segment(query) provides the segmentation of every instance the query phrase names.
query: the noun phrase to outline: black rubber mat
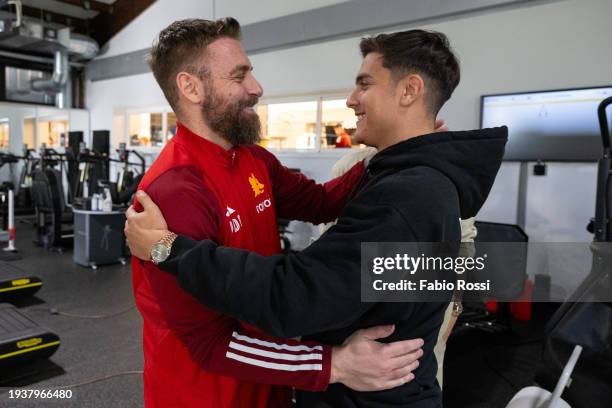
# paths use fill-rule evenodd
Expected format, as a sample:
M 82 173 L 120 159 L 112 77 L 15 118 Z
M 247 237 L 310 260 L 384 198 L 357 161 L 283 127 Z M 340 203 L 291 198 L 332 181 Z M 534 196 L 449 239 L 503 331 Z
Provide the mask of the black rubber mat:
M 42 288 L 42 282 L 40 278 L 35 276 L 30 275 L 24 270 L 13 264 L 5 262 L 0 262 L 0 302 L 8 302 L 25 297 L 30 297 Z
M 29 362 L 48 358 L 59 348 L 60 340 L 56 334 L 44 328 L 22 313 L 12 305 L 6 304 L 0 304 L 0 378 L 10 376 L 15 366 L 22 366 Z

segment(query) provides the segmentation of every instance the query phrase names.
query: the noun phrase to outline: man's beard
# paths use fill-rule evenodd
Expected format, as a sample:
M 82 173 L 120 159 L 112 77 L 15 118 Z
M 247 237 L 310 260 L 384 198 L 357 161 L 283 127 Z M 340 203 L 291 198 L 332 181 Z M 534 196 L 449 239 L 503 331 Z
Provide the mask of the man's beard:
M 210 129 L 214 131 L 233 145 L 248 145 L 258 143 L 261 139 L 260 133 L 261 127 L 259 118 L 256 114 L 244 111 L 243 109 L 254 106 L 257 102 L 259 98 L 255 97 L 233 103 L 229 103 L 217 95 L 210 84 L 206 90 L 207 97 L 202 105 L 202 111 L 205 119 Z

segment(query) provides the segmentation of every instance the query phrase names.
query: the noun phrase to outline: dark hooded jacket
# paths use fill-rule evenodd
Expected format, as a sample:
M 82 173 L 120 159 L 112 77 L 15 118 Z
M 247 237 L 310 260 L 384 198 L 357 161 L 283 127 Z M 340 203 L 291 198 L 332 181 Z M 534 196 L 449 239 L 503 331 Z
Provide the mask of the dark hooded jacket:
M 307 249 L 296 254 L 265 257 L 239 249 L 219 247 L 210 241 L 197 242 L 182 236 L 175 241 L 170 258 L 159 266 L 163 269 L 178 276 L 180 285 L 205 305 L 280 337 L 301 336 L 327 344 L 338 345 L 358 329 L 384 324 L 395 324 L 395 331 L 385 341 L 424 338 L 424 354 L 415 373 L 415 380 L 397 388 L 378 392 L 360 392 L 352 390 L 341 384 L 331 384 L 325 392 L 297 392 L 298 407 L 441 407 L 441 392 L 436 380 L 437 365 L 433 351 L 446 307 L 446 303 L 361 303 L 361 242 L 460 242 L 459 218 L 474 217 L 484 203 L 500 166 L 507 137 L 507 127 L 480 130 L 437 133 L 416 137 L 394 145 L 378 153 L 371 159 L 361 184 L 333 227 Z

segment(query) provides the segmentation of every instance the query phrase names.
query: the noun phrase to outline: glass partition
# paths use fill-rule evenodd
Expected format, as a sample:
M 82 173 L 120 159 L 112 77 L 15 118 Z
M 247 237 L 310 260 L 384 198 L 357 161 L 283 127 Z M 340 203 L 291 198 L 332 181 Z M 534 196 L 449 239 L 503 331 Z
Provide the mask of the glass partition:
M 262 125 L 262 136 L 263 142 L 268 148 L 281 149 L 315 149 L 317 146 L 316 135 L 317 109 L 317 101 L 308 101 L 304 102 L 276 103 L 258 107 L 258 111 Z

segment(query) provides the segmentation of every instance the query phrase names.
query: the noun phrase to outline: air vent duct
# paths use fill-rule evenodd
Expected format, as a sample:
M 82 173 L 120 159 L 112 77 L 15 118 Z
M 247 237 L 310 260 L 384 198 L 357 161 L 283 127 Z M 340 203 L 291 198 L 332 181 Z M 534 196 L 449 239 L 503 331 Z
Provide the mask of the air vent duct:
M 33 80 L 31 83 L 32 90 L 50 93 L 54 93 L 56 96 L 56 107 L 61 108 L 65 108 L 65 88 L 69 74 L 68 67 L 68 57 L 66 51 L 56 51 L 54 55 L 54 67 L 52 76 L 50 79 L 40 80 Z

